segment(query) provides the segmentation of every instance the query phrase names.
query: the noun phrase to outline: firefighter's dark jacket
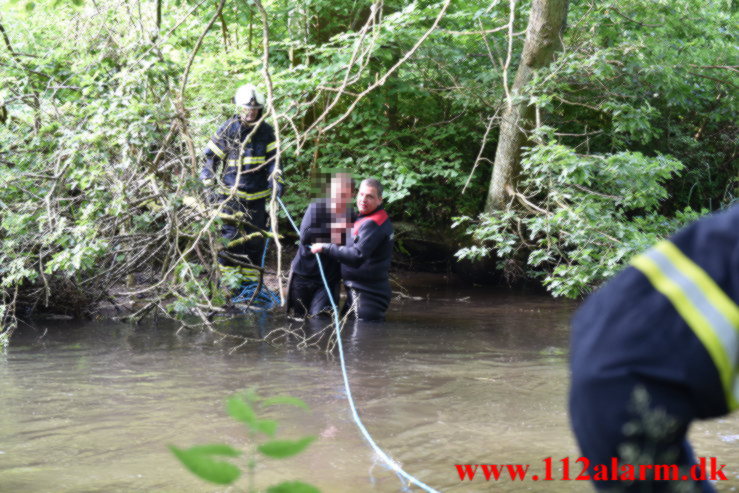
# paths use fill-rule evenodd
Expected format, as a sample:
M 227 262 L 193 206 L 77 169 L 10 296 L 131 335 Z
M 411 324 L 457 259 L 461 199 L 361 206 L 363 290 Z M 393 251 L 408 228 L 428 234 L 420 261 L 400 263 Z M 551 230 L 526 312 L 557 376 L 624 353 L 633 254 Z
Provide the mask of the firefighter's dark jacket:
M 578 381 L 610 381 L 629 375 L 679 386 L 691 395 L 698 416 L 702 418 L 720 415 L 737 406 L 737 390 L 733 387 L 737 373 L 735 359 L 739 352 L 739 214 L 739 204 L 726 211 L 710 215 L 684 229 L 633 260 L 631 265 L 586 300 L 573 319 L 571 362 L 573 388 L 578 388 Z M 710 357 L 701 359 L 693 355 L 706 354 Z M 577 406 L 577 394 L 572 404 Z M 603 401 L 603 406 L 613 405 Z M 714 363 L 705 365 L 704 360 Z
M 221 192 L 228 194 L 236 183 L 236 195 L 242 199 L 255 200 L 266 198 L 271 194 L 270 176 L 275 168 L 276 142 L 273 128 L 263 121 L 257 128 L 242 123 L 238 115 L 234 115 L 225 122 L 211 138 L 204 150 L 205 164 L 199 176 L 203 182 L 217 181 L 220 167 L 224 166 L 220 176 Z M 278 178 L 278 187 L 282 187 L 282 181 Z
M 388 278 L 392 255 L 394 234 L 392 224 L 385 210 L 381 206 L 369 214 L 359 216 L 354 223 L 352 231 L 352 237 L 347 240 L 347 246 L 328 245 L 328 249 L 324 249 L 328 257 L 333 258 L 341 262 L 341 275 L 347 285 L 359 289 L 364 289 L 368 286 L 389 283 Z
M 300 243 L 298 252 L 293 260 L 291 267 L 293 273 L 298 275 L 322 283 L 315 255 L 311 252 L 310 247 L 313 243 L 328 243 L 331 239 L 331 224 L 333 216 L 330 210 L 330 200 L 322 199 L 311 202 L 304 215 L 300 227 Z M 340 265 L 337 259 L 322 255 L 322 263 L 327 280 L 332 284 L 340 280 Z M 348 215 L 347 219 L 351 221 L 351 209 L 347 209 Z

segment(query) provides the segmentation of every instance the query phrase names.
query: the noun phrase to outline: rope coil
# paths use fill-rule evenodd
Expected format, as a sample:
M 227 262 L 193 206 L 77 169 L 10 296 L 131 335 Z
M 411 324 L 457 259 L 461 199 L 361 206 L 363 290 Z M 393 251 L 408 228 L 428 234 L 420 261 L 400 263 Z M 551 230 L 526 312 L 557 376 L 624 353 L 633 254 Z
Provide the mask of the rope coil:
M 264 312 L 269 311 L 280 305 L 281 301 L 278 295 L 269 289 L 261 283 L 253 281 L 253 282 L 244 283 L 241 290 L 238 295 L 234 296 L 231 300 L 232 303 L 249 303 L 248 308 L 254 311 L 260 311 Z M 268 237 L 265 242 L 261 262 L 261 268 L 263 269 L 265 264 L 270 238 Z

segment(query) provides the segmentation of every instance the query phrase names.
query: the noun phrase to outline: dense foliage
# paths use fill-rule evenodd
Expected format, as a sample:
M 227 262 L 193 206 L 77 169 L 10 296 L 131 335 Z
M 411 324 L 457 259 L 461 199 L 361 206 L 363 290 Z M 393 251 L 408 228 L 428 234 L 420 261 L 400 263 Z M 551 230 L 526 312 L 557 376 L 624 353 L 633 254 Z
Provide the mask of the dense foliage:
M 535 80 L 521 96 L 537 106 L 537 125 L 522 163 L 522 176 L 512 209 L 482 215 L 468 230 L 479 244 L 460 250 L 458 256 L 474 258 L 495 253 L 502 268 L 511 276 L 539 277 L 553 294 L 574 297 L 584 294 L 620 269 L 630 257 L 704 213 L 734 202 L 739 194 L 739 168 L 736 161 L 736 109 L 737 66 L 731 66 L 732 27 L 738 18 L 728 2 L 655 2 L 629 1 L 598 7 L 591 5 L 574 7 L 563 53 L 548 69 L 539 71 Z M 469 223 L 469 216 L 458 222 Z
M 287 202 L 294 214 L 303 210 L 320 169 L 346 167 L 362 176 L 375 175 L 387 182 L 387 205 L 393 217 L 444 230 L 459 215 L 477 243 L 461 251 L 462 255 L 496 254 L 510 271 L 543 278 L 555 294 L 577 296 L 613 273 L 630 254 L 698 214 L 730 203 L 736 196 L 736 67 L 730 64 L 737 14 L 729 1 L 667 1 L 571 2 L 563 51 L 519 97 L 537 106 L 537 128 L 527 152 L 518 192 L 509 210 L 479 217 L 495 150 L 499 112 L 519 58 L 530 1 L 489 3 L 392 0 L 384 3 L 312 0 L 215 2 L 3 0 L 0 18 L 0 209 L 0 285 L 4 326 L 12 326 L 15 314 L 41 309 L 84 314 L 124 283 L 143 299 L 145 311 L 169 308 L 206 314 L 226 303 L 213 264 L 221 218 L 184 204 L 203 193 L 196 179 L 200 152 L 210 133 L 234 111 L 230 101 L 236 86 L 251 81 L 275 97 L 269 119 L 280 131 L 280 160 L 288 186 Z

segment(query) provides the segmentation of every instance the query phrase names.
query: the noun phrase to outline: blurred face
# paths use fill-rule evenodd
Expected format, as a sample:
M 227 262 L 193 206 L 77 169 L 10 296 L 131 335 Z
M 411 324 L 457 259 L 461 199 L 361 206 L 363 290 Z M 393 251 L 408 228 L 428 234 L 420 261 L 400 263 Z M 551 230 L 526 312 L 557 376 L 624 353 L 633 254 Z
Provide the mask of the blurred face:
M 243 107 L 241 112 L 241 116 L 242 120 L 246 123 L 253 123 L 257 121 L 259 117 L 260 108 L 254 107 L 249 108 L 247 107 Z
M 382 202 L 382 200 L 375 188 L 364 184 L 362 184 L 357 195 L 357 205 L 360 215 L 368 214 L 374 211 Z
M 351 186 L 351 180 L 349 176 L 345 174 L 338 174 L 333 176 L 330 185 L 330 200 L 332 211 L 335 212 L 344 211 L 350 201 L 352 193 Z

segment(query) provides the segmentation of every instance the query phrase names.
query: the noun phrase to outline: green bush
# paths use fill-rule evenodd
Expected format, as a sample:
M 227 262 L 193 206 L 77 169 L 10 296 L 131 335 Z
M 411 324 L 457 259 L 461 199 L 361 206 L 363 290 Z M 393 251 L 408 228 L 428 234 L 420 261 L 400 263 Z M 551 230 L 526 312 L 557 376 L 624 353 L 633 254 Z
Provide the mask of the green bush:
M 554 296 L 579 297 L 615 274 L 635 255 L 707 211 L 697 212 L 687 208 L 668 218 L 660 213 L 660 205 L 669 196 L 664 184 L 685 166 L 668 156 L 647 157 L 637 152 L 623 152 L 607 155 L 579 155 L 571 148 L 551 142 L 531 148 L 524 156 L 522 188 L 528 193 L 519 197 L 518 206 L 505 211 L 480 215 L 476 220 L 466 217 L 457 218 L 456 226 L 464 225 L 478 245 L 459 250 L 458 258 L 477 259 L 495 253 L 503 270 L 511 259 L 525 265 L 526 276 L 539 279 Z

